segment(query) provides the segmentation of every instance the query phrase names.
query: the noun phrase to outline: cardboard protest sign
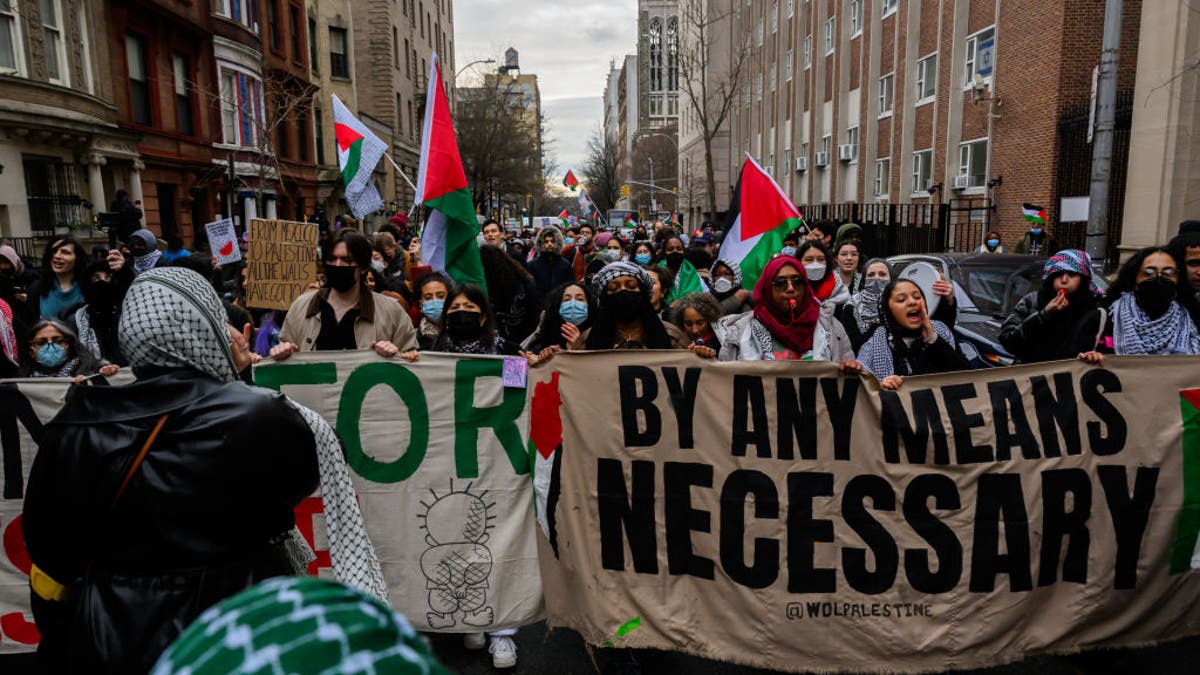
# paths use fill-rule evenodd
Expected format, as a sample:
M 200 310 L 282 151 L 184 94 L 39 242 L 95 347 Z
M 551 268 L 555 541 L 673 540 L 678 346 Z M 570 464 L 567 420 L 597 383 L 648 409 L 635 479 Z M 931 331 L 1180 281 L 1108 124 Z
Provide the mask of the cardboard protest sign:
M 293 301 L 305 291 L 308 285 L 316 281 L 318 228 L 316 224 L 288 221 L 255 219 L 250 221 L 249 234 L 250 247 L 247 256 L 247 307 L 259 309 L 288 309 Z
M 256 384 L 275 388 L 322 415 L 341 435 L 365 522 L 388 584 L 391 602 L 418 630 L 454 633 L 474 632 L 520 626 L 541 619 L 543 608 L 534 531 L 535 525 L 528 452 L 522 431 L 527 428 L 525 388 L 504 386 L 505 359 L 498 357 L 454 357 L 423 352 L 418 363 L 382 359 L 370 351 L 300 353 L 281 363 L 256 367 Z M 312 525 L 320 516 L 320 505 L 311 501 L 298 510 L 298 525 L 321 555 L 320 528 Z
M 237 235 L 232 218 L 228 218 L 209 223 L 205 225 L 207 236 L 212 254 L 220 266 L 242 261 L 241 251 L 237 243 Z
M 591 644 L 669 649 L 779 670 L 918 672 L 991 666 L 1039 653 L 1149 644 L 1200 633 L 1200 576 L 1194 574 L 1200 518 L 1200 359 L 1183 357 L 1110 358 L 1103 369 L 1069 362 L 909 378 L 900 392 L 881 392 L 872 378 L 842 378 L 830 363 L 702 363 L 689 353 L 561 353 L 549 367 L 531 370 L 531 428 L 539 522 L 539 550 L 549 624 L 577 629 Z

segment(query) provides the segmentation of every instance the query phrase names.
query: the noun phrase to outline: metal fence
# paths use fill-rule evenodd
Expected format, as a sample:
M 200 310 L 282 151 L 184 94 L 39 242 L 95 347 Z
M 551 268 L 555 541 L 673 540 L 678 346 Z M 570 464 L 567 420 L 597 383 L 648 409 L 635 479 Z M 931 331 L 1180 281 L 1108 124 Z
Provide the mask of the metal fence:
M 801 211 L 809 225 L 820 225 L 823 230 L 834 232 L 842 225 L 852 223 L 862 228 L 864 253 L 869 256 L 886 256 L 915 253 L 968 252 L 979 247 L 988 228 L 992 210 L 990 200 L 979 198 L 975 199 L 954 199 L 950 203 L 916 204 L 861 203 L 819 204 L 804 206 Z

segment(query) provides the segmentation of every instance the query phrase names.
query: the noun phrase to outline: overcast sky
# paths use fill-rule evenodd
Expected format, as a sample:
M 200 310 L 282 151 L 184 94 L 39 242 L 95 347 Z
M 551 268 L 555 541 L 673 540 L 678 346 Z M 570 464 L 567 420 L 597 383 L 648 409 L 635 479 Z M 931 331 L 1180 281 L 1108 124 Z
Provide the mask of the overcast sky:
M 537 74 L 543 108 L 552 145 L 549 152 L 558 163 L 559 176 L 572 167 L 578 172 L 582 168 L 588 138 L 603 122 L 603 94 L 611 60 L 635 51 L 637 0 L 604 0 L 595 3 L 551 2 L 544 0 L 455 0 L 454 7 L 456 65 L 460 68 L 477 59 L 494 58 L 503 62 L 503 52 L 510 46 L 518 50 L 522 73 Z M 462 86 L 474 85 L 481 74 L 495 65 L 479 64 L 466 71 L 458 83 Z

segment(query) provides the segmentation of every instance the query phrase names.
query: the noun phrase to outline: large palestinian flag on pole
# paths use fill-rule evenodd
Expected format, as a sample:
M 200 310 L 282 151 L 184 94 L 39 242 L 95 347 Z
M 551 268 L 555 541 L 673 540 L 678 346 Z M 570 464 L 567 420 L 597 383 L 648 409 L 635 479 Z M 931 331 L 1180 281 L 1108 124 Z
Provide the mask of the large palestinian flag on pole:
M 740 263 L 744 288 L 752 289 L 768 261 L 781 250 L 785 235 L 802 225 L 802 216 L 784 192 L 756 161 L 747 157 L 740 174 L 729 214 L 731 224 L 720 250 L 720 257 Z
M 480 230 L 458 147 L 447 97 L 445 93 L 438 57 L 433 52 L 430 65 L 419 170 L 416 188 L 416 202 L 424 205 L 430 212 L 422 233 L 421 243 L 425 260 L 435 271 L 444 272 L 458 283 L 469 283 L 485 286 L 485 281 L 476 236 Z
M 345 198 L 355 218 L 361 218 L 383 207 L 383 202 L 371 178 L 375 167 L 386 152 L 387 146 L 350 112 L 337 96 L 333 94 L 334 126 L 339 164 L 345 187 Z

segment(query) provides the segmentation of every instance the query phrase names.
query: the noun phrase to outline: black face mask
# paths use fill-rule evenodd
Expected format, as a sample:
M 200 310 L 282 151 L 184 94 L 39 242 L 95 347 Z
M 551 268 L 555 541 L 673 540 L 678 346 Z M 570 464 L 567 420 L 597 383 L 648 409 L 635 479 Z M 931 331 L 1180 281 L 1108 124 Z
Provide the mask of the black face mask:
M 445 315 L 445 329 L 452 338 L 458 340 L 471 340 L 476 338 L 481 334 L 483 327 L 480 322 L 482 315 L 479 311 L 459 310 Z
M 607 294 L 607 303 L 616 321 L 623 323 L 632 322 L 641 316 L 645 300 L 643 295 L 640 291 L 628 290 L 623 290 Z
M 667 254 L 665 257 L 668 267 L 674 270 L 680 267 L 684 258 L 684 254 L 680 252 L 673 252 Z
M 1137 284 L 1135 291 L 1135 297 L 1138 304 L 1151 318 L 1157 318 L 1165 314 L 1176 297 L 1178 288 L 1176 283 L 1163 277 L 1156 277 Z
M 353 266 L 342 266 L 326 265 L 324 269 L 327 286 L 338 292 L 346 292 L 353 288 L 359 281 L 357 267 Z
M 114 307 L 117 303 L 117 289 L 115 284 L 110 281 L 101 281 L 88 284 L 83 287 L 83 294 L 88 306 L 97 309 L 106 309 Z

